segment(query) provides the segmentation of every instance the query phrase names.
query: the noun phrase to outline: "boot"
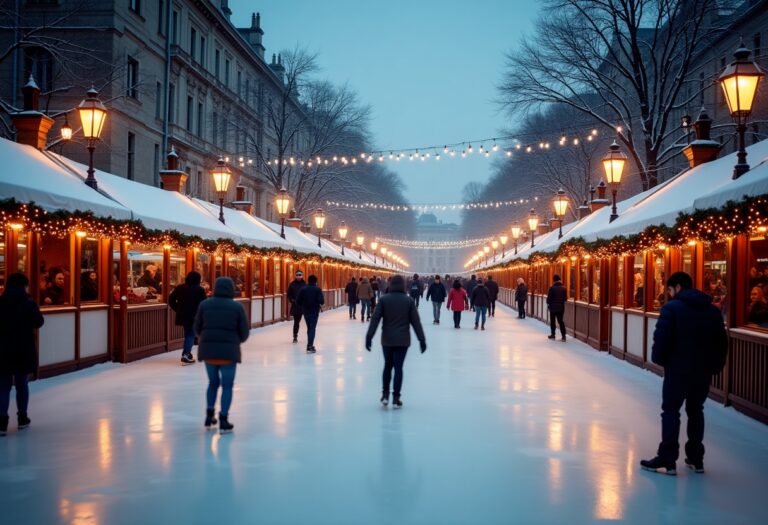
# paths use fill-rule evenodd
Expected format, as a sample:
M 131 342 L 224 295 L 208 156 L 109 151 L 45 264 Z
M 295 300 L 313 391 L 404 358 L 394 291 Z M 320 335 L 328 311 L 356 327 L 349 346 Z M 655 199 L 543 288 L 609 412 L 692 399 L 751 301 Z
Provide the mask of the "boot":
M 205 426 L 207 430 L 214 430 L 217 423 L 215 416 L 215 409 L 207 409 L 206 412 Z
M 380 401 L 383 407 L 387 407 L 388 406 L 389 396 L 389 392 L 383 390 L 382 395 Z
M 26 413 L 17 413 L 18 419 L 17 418 L 18 423 L 18 429 L 21 430 L 26 428 L 30 426 L 31 422 Z
M 697 473 L 705 473 L 703 462 L 703 460 L 694 461 L 686 457 L 684 461 L 686 466 L 692 470 Z M 0 431 L 2 430 L 1 421 L 0 423 Z
M 221 434 L 229 433 L 233 431 L 234 425 L 228 421 L 228 416 L 223 414 L 219 413 L 219 430 Z
M 650 460 L 641 460 L 640 464 L 644 470 L 671 475 L 676 475 L 676 467 L 675 462 L 670 462 L 664 461 L 661 457 L 657 456 Z
M 1 416 L 0 419 L 0 436 L 4 436 L 7 435 L 7 429 L 9 420 L 9 416 Z
M 403 405 L 399 394 L 395 394 L 393 397 L 393 407 L 396 409 L 401 409 Z

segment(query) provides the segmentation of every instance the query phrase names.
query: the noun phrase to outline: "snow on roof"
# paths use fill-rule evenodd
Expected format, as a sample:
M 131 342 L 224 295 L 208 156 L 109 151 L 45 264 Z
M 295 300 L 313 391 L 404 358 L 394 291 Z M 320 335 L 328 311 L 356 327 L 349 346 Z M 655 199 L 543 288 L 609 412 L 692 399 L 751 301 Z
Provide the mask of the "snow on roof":
M 131 218 L 131 211 L 113 200 L 85 185 L 83 179 L 61 166 L 33 147 L 20 144 L 4 139 L 0 139 L 0 156 L 3 160 L 3 168 L 0 172 L 0 198 L 14 198 L 18 201 L 26 203 L 32 202 L 48 211 L 64 210 L 69 211 L 90 211 L 99 216 L 125 220 Z
M 293 247 L 284 240 L 278 234 L 251 215 L 246 212 L 226 207 L 224 207 L 224 217 L 226 222 L 226 226 L 239 235 L 244 242 L 258 247 L 291 249 Z M 218 220 L 219 210 L 218 205 L 194 198 L 193 201 Z
M 698 209 L 715 208 L 725 205 L 729 200 L 734 201 L 740 201 L 746 196 L 750 197 L 768 194 L 768 153 L 756 162 L 754 158 L 750 159 L 752 163 L 752 169 L 725 187 L 709 193 L 699 198 L 694 201 L 694 208 Z M 750 151 L 750 157 L 754 152 Z
M 318 253 L 319 255 L 337 257 L 335 253 L 328 251 L 323 251 L 317 247 L 317 243 L 313 241 L 302 232 L 296 228 L 285 226 L 285 234 L 286 238 L 284 240 L 280 237 L 281 225 L 266 220 L 258 217 L 253 217 L 254 220 L 260 223 L 263 227 L 272 232 L 285 244 L 290 248 L 301 252 L 310 253 Z

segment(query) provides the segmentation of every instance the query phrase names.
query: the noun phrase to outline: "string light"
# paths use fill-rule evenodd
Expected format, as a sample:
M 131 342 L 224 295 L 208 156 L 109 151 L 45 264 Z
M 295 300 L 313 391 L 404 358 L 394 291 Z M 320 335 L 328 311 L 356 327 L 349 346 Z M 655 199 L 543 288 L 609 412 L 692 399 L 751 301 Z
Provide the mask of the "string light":
M 480 202 L 462 203 L 426 204 L 397 204 L 364 202 L 366 203 L 353 203 L 341 201 L 333 201 L 329 200 L 325 201 L 325 206 L 340 209 L 363 210 L 399 211 L 406 212 L 418 211 L 421 212 L 432 211 L 465 210 L 509 207 L 523 205 L 527 205 L 533 202 L 538 202 L 540 197 L 536 196 L 532 198 L 524 198 L 513 200 Z
M 378 242 L 403 248 L 413 249 L 436 250 L 459 249 L 482 245 L 492 241 L 496 238 L 490 237 L 470 239 L 457 241 L 425 241 L 411 240 L 395 239 L 380 237 L 375 237 Z

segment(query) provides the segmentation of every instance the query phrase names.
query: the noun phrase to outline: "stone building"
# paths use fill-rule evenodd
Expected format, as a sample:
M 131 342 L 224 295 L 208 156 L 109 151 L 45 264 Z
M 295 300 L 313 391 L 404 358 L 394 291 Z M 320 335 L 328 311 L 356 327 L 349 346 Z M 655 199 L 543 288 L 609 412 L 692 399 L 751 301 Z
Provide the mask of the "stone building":
M 421 274 L 429 274 L 453 272 L 461 268 L 455 249 L 413 249 L 411 253 L 412 262 L 410 268 Z M 459 225 L 452 223 L 444 223 L 438 220 L 434 214 L 424 213 L 417 220 L 415 241 L 450 241 L 457 240 Z

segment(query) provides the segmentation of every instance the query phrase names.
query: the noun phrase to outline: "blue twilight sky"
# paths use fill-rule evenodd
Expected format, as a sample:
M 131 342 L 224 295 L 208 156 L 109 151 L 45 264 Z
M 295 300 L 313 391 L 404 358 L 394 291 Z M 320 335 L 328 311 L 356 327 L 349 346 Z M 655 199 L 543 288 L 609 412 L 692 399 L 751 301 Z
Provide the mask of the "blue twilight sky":
M 471 2 L 452 0 L 333 0 L 329 1 L 297 0 L 230 0 L 233 23 L 239 27 L 249 26 L 252 11 L 261 12 L 267 58 L 280 50 L 292 48 L 298 43 L 319 54 L 320 74 L 336 83 L 347 83 L 358 92 L 362 101 L 372 106 L 372 130 L 376 144 L 381 149 L 416 147 L 493 137 L 505 124 L 505 118 L 494 102 L 497 94 L 495 88 L 501 78 L 505 52 L 516 46 L 522 33 L 532 33 L 540 3 L 534 0 L 487 0 Z M 390 166 L 399 173 L 407 186 L 407 196 L 412 203 L 460 202 L 462 188 L 468 181 L 486 181 L 490 172 L 490 159 L 474 158 L 419 162 L 391 162 Z M 459 213 L 441 212 L 437 216 L 444 220 L 459 221 Z

